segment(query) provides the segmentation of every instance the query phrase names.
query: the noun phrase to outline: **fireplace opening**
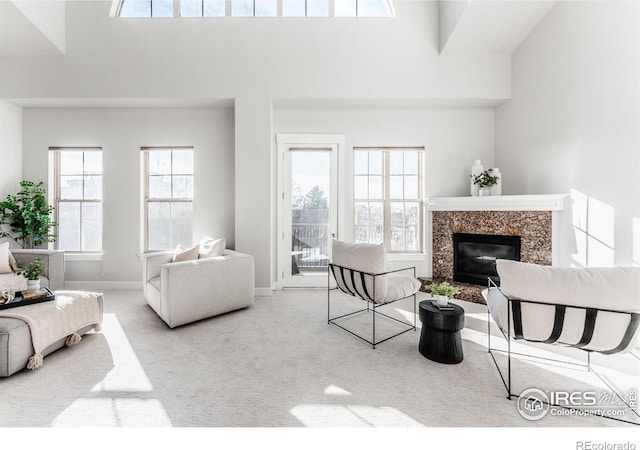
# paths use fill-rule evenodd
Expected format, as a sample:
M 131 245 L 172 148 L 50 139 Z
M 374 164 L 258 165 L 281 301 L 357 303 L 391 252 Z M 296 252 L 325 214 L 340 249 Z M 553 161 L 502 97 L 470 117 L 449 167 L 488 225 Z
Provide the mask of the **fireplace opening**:
M 496 269 L 496 259 L 506 259 L 520 261 L 521 247 L 521 236 L 515 236 L 457 233 L 453 233 L 454 249 L 454 267 L 453 280 L 466 283 L 481 285 L 487 285 L 488 276 L 499 285 L 499 279 Z

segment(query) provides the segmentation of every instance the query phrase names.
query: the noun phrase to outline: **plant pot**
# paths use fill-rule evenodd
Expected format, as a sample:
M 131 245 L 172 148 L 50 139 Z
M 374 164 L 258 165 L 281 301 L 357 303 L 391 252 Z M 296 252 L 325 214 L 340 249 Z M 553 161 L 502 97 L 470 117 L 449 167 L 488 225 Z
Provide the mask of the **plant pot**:
M 436 295 L 436 303 L 440 306 L 444 306 L 448 305 L 448 300 L 450 299 L 446 296 L 442 295 Z
M 479 188 L 479 196 L 491 196 L 491 188 Z
M 36 290 L 40 289 L 40 281 L 39 279 L 37 280 L 27 280 L 27 290 Z

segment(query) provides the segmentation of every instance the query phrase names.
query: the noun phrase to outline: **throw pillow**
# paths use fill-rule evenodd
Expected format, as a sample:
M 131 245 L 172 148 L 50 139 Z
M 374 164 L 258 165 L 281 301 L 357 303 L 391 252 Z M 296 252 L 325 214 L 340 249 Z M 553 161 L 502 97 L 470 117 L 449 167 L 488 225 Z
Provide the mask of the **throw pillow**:
M 198 259 L 199 246 L 197 245 L 191 248 L 186 250 L 182 250 L 181 246 L 179 244 L 174 255 L 173 262 L 178 262 L 194 260 Z
M 0 274 L 5 274 L 12 273 L 13 271 L 10 265 L 9 256 L 10 252 L 9 251 L 9 242 L 5 242 L 0 245 Z
M 225 238 L 214 239 L 209 236 L 205 236 L 200 240 L 199 247 L 199 258 L 205 258 L 210 257 L 223 256 L 226 246 L 226 242 Z
M 15 272 L 19 271 L 19 267 L 17 262 L 13 254 L 9 250 L 9 263 L 11 268 L 13 272 Z

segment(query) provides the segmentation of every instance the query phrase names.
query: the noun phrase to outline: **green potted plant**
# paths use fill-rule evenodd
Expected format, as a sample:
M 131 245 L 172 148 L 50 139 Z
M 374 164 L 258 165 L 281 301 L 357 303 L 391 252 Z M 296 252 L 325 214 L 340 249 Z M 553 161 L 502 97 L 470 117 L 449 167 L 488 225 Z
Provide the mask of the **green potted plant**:
M 8 237 L 24 248 L 29 249 L 39 247 L 44 244 L 55 241 L 55 235 L 51 233 L 51 229 L 57 225 L 51 218 L 51 214 L 54 208 L 47 203 L 46 192 L 42 186 L 44 182 L 20 181 L 21 191 L 16 194 L 9 194 L 4 201 L 0 202 L 0 226 L 7 225 L 10 231 L 0 228 L 0 238 Z
M 435 297 L 438 305 L 442 306 L 446 306 L 448 303 L 448 301 L 460 292 L 459 288 L 452 285 L 446 281 L 436 284 L 431 284 L 429 287 L 431 298 Z
M 24 268 L 22 268 L 22 264 L 19 261 L 18 266 L 21 270 L 16 274 L 23 275 L 27 280 L 28 290 L 35 290 L 40 289 L 40 277 L 43 272 L 43 262 L 40 257 L 36 257 L 33 262 L 32 262 Z
M 497 184 L 500 178 L 496 175 L 493 175 L 492 168 L 484 171 L 477 175 L 472 175 L 474 185 L 477 185 L 479 188 L 479 195 L 482 196 L 490 195 L 490 189 Z

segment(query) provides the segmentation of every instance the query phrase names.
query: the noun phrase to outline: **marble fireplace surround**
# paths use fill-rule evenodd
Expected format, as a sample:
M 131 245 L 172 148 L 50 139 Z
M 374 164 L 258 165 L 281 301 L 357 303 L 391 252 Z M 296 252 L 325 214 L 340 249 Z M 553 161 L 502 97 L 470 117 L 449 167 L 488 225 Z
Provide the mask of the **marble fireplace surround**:
M 437 281 L 449 281 L 462 289 L 457 298 L 480 303 L 485 303 L 480 293 L 484 286 L 453 282 L 453 233 L 470 233 L 500 235 L 521 235 L 521 261 L 551 266 L 557 258 L 555 252 L 559 245 L 554 241 L 558 235 L 557 229 L 560 213 L 565 209 L 565 201 L 569 196 L 565 194 L 546 194 L 544 195 L 512 195 L 477 197 L 429 198 L 427 204 L 431 225 L 432 257 L 432 280 Z

